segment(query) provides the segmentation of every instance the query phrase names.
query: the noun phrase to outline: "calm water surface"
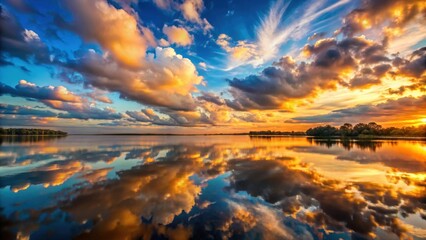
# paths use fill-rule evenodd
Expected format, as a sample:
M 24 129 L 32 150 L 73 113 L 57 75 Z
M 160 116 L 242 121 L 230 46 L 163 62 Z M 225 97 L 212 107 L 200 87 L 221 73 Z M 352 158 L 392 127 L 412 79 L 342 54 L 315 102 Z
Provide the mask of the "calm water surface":
M 61 139 L 2 139 L 0 151 L 0 239 L 226 239 L 426 239 L 426 143 L 418 141 L 387 141 L 349 142 L 318 140 L 303 138 L 251 138 L 247 136 L 194 136 L 188 137 L 162 136 L 69 136 Z

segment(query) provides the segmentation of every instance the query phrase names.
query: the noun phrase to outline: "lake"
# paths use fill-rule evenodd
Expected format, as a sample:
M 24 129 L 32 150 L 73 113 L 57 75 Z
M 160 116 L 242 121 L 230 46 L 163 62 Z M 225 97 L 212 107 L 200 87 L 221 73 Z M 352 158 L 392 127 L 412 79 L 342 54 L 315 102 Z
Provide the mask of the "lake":
M 234 239 L 426 239 L 426 142 L 398 140 L 357 141 L 319 140 L 303 137 L 198 136 L 84 136 L 73 135 L 61 138 L 28 138 L 0 139 L 0 239 Z

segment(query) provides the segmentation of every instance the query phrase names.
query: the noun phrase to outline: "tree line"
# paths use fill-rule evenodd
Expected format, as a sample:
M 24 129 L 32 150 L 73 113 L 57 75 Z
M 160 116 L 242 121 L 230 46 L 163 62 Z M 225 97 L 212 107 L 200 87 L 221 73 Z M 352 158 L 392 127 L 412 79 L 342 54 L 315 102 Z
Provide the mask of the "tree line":
M 46 129 L 38 129 L 16 128 L 0 128 L 0 135 L 16 135 L 20 136 L 33 135 L 48 135 L 52 136 L 53 135 L 58 136 L 62 136 L 67 135 L 67 132 L 60 131 L 56 130 Z
M 309 136 L 328 137 L 334 137 L 338 136 L 347 137 L 376 136 L 386 136 L 419 137 L 426 137 L 426 125 L 422 125 L 417 127 L 412 126 L 410 127 L 404 127 L 400 128 L 394 127 L 385 128 L 375 122 L 371 122 L 367 124 L 363 123 L 359 123 L 353 126 L 352 124 L 348 123 L 343 124 L 339 128 L 328 125 L 320 126 L 308 129 L 305 134 Z

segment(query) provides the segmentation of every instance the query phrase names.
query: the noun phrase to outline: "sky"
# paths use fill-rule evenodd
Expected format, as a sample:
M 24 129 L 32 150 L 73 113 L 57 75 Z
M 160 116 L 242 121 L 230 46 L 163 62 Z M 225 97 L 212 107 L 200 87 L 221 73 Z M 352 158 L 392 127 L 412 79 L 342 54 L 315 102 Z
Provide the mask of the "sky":
M 342 0 L 338 1 L 318 0 L 282 1 L 206 0 L 69 0 L 53 1 L 1 0 L 0 5 L 1 16 L 0 57 L 0 126 L 5 127 L 36 127 L 66 130 L 70 133 L 229 133 L 259 130 L 303 131 L 310 127 L 325 124 L 338 126 L 346 122 L 353 123 L 374 121 L 384 126 L 408 126 L 426 124 L 426 2 L 421 0 Z

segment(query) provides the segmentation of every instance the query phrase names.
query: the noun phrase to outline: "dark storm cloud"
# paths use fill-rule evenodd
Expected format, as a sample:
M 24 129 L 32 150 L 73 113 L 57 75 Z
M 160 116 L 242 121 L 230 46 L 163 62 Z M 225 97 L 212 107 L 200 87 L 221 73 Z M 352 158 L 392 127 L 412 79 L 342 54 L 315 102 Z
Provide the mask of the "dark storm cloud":
M 354 122 L 362 119 L 364 120 L 377 117 L 393 117 L 396 119 L 417 119 L 422 112 L 423 109 L 426 109 L 426 96 L 422 96 L 417 98 L 411 97 L 406 97 L 395 100 L 387 100 L 386 102 L 375 105 L 360 105 L 350 108 L 335 110 L 327 114 L 321 115 L 301 117 L 293 118 L 287 122 L 311 123 L 330 122 L 340 123 L 349 121 Z

